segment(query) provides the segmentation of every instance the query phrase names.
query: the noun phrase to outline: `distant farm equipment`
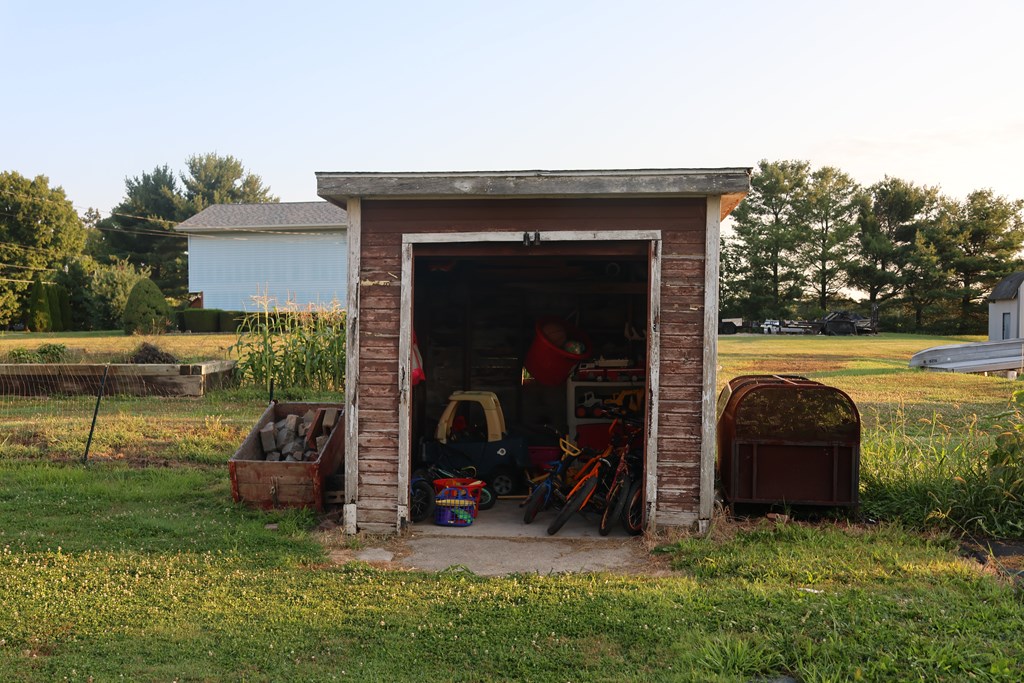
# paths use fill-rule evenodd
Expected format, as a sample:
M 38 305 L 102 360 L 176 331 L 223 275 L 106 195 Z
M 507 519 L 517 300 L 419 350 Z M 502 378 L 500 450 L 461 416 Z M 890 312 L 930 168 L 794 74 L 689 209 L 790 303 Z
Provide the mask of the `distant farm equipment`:
M 877 324 L 872 320 L 861 316 L 857 314 L 844 311 L 834 311 L 814 321 L 787 320 L 767 319 L 760 325 L 763 334 L 820 334 L 832 336 L 844 336 L 874 334 L 878 333 Z

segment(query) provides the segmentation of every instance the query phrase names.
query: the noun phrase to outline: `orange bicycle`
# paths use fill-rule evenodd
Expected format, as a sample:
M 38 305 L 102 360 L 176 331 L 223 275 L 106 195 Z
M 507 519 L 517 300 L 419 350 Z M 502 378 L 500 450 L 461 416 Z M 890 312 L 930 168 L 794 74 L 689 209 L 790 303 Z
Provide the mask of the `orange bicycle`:
M 572 516 L 590 502 L 598 488 L 605 474 L 612 466 L 609 458 L 612 448 L 610 444 L 604 451 L 587 462 L 580 471 L 577 482 L 566 497 L 566 501 L 560 512 L 546 530 L 549 535 L 555 535 Z

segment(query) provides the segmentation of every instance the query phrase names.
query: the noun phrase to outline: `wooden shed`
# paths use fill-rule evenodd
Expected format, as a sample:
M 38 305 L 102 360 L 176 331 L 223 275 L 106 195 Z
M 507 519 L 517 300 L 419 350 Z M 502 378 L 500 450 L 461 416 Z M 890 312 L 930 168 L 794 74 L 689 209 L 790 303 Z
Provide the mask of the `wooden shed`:
M 410 469 L 421 440 L 429 435 L 452 390 L 492 390 L 501 400 L 509 425 L 545 424 L 564 431 L 578 425 L 569 411 L 579 396 L 614 385 L 568 381 L 557 387 L 532 382 L 522 366 L 539 320 L 558 316 L 588 333 L 594 357 L 635 359 L 641 371 L 629 380 L 643 390 L 645 519 L 646 527 L 702 525 L 710 519 L 714 494 L 716 369 L 720 223 L 743 198 L 750 186 L 750 168 L 420 173 L 318 172 L 318 195 L 347 210 L 349 257 L 344 524 L 348 531 L 395 532 L 407 527 Z M 427 380 L 415 387 L 412 381 L 414 344 L 422 357 Z

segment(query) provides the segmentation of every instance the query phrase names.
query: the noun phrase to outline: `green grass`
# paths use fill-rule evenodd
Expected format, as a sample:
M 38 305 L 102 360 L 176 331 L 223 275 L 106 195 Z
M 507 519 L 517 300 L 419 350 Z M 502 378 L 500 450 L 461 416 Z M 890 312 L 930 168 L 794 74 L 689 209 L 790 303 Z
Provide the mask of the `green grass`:
M 1 512 L 7 523 L 0 546 L 0 677 L 4 680 L 243 680 L 656 680 L 737 681 L 788 673 L 802 680 L 1015 680 L 1024 650 L 1024 610 L 1011 588 L 953 554 L 949 540 L 923 538 L 890 526 L 872 530 L 763 524 L 722 538 L 686 539 L 662 549 L 675 569 L 671 576 L 537 575 L 483 578 L 457 570 L 434 575 L 377 570 L 358 563 L 334 567 L 304 532 L 302 516 L 262 515 L 226 504 L 222 478 L 192 470 L 141 470 L 108 465 L 59 467 L 25 464 L 0 466 Z M 268 520 L 280 521 L 279 532 L 264 529 Z
M 914 353 L 933 346 L 972 341 L 982 341 L 983 337 L 942 337 L 884 333 L 876 336 L 848 337 L 751 335 L 720 337 L 718 385 L 720 389 L 733 377 L 743 374 L 799 374 L 844 390 L 854 399 L 868 428 L 885 424 L 899 411 L 910 425 L 938 416 L 945 424 L 959 426 L 976 414 L 991 414 L 1005 410 L 1014 382 L 1001 378 L 976 375 L 931 372 L 909 368 L 907 364 Z
M 953 505 L 995 506 L 980 485 L 998 469 L 996 436 L 1013 421 L 983 417 L 1005 411 L 1014 383 L 995 378 L 929 374 L 904 368 L 910 353 L 947 340 L 887 335 L 864 339 L 744 337 L 722 339 L 720 381 L 744 372 L 801 372 L 848 390 L 865 413 L 862 479 L 865 508 L 873 516 L 904 520 L 905 525 L 720 524 L 709 539 L 685 538 L 658 549 L 670 568 L 653 576 L 572 575 L 483 578 L 458 570 L 434 574 L 380 570 L 361 564 L 334 566 L 311 528 L 309 513 L 261 513 L 231 504 L 225 462 L 266 405 L 264 391 L 230 390 L 198 399 L 108 399 L 101 408 L 92 463 L 77 463 L 91 417 L 92 399 L 0 400 L 0 680 L 533 680 L 748 681 L 788 674 L 802 681 L 1017 681 L 1024 656 L 1024 597 L 998 575 L 958 556 L 952 537 L 937 530 L 924 535 L 908 529 L 951 525 L 935 511 L 971 515 Z M 1013 518 L 1013 508 L 999 508 L 998 519 Z M 281 399 L 315 398 L 283 393 Z

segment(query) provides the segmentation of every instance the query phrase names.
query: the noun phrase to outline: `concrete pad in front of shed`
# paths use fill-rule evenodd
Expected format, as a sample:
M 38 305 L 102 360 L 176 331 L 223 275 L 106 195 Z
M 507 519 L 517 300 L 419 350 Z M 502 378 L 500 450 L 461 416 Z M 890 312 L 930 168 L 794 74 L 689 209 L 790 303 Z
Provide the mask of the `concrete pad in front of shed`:
M 406 568 L 427 571 L 440 571 L 453 566 L 464 566 L 478 575 L 497 576 L 513 573 L 533 573 L 546 574 L 568 572 L 596 572 L 633 573 L 649 570 L 650 556 L 635 539 L 588 540 L 548 538 L 544 539 L 435 536 L 410 537 L 405 543 L 408 552 L 399 561 Z

